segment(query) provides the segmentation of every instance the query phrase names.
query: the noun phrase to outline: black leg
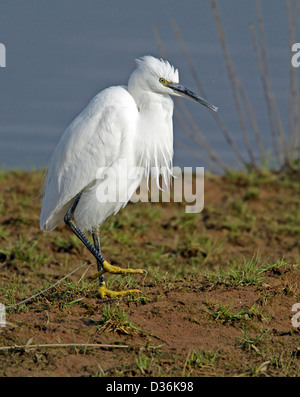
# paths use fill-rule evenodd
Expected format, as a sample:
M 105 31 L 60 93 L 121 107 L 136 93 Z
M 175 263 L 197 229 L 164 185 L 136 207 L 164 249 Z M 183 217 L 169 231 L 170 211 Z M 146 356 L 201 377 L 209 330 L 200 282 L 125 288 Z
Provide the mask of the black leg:
M 64 218 L 65 223 L 68 225 L 73 232 L 83 243 L 89 250 L 100 264 L 102 265 L 104 261 L 104 259 L 101 254 L 90 242 L 85 235 L 79 228 L 74 221 L 73 217 L 74 213 L 79 201 L 82 194 L 82 192 L 81 192 L 75 197 L 74 201 L 68 211 Z
M 89 250 L 93 255 L 97 261 L 98 271 L 94 277 L 99 277 L 100 287 L 98 292 L 101 297 L 116 297 L 123 296 L 134 293 L 140 293 L 141 291 L 136 289 L 132 289 L 123 291 L 114 291 L 108 290 L 105 284 L 103 273 L 108 272 L 114 274 L 139 273 L 144 273 L 143 269 L 129 269 L 131 268 L 124 269 L 117 266 L 113 266 L 104 259 L 101 254 L 100 245 L 99 228 L 92 232 L 95 247 L 92 245 L 85 235 L 76 224 L 74 217 L 74 213 L 83 192 L 79 192 L 81 193 L 77 194 L 72 204 L 66 214 L 64 218 L 65 223 L 68 225 L 73 232 L 83 243 Z
M 100 227 L 96 227 L 92 232 L 93 239 L 95 248 L 99 253 L 101 256 L 101 252 L 100 235 Z M 103 269 L 102 263 L 98 260 L 97 261 L 97 266 L 98 272 L 101 272 Z M 104 276 L 103 274 L 99 276 L 99 286 L 101 286 L 103 284 L 104 280 Z

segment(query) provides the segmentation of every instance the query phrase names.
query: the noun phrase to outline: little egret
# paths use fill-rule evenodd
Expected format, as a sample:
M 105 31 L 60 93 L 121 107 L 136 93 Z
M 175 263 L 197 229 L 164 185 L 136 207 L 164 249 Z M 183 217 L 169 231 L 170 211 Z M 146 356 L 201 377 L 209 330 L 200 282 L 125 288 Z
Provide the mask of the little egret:
M 40 226 L 43 231 L 50 232 L 64 221 L 95 257 L 97 263 L 98 271 L 95 276 L 99 278 L 100 286 L 98 292 L 101 297 L 114 297 L 141 292 L 136 289 L 121 291 L 111 291 L 106 287 L 103 274 L 107 272 L 116 274 L 135 273 L 144 273 L 141 269 L 127 269 L 109 264 L 102 256 L 100 246 L 100 226 L 108 216 L 115 214 L 126 205 L 132 195 L 141 184 L 143 176 L 149 177 L 156 170 L 156 178 L 161 173 L 165 181 L 169 181 L 172 174 L 173 142 L 173 102 L 169 95 L 188 97 L 214 111 L 218 109 L 179 83 L 179 72 L 166 61 L 148 55 L 136 60 L 137 67 L 130 76 L 127 86 L 113 86 L 102 91 L 94 97 L 88 105 L 74 120 L 63 134 L 51 158 L 42 190 L 43 198 L 40 220 Z M 115 200 L 101 200 L 109 186 L 117 183 Z M 85 232 L 91 232 L 94 245 L 87 238 Z M 144 175 L 141 174 L 140 169 L 144 170 Z

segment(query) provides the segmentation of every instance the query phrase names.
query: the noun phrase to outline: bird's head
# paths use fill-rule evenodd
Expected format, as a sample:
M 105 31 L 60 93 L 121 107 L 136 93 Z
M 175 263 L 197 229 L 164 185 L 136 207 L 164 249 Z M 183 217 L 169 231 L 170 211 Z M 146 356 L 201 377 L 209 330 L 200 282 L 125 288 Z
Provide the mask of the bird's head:
M 217 111 L 217 107 L 211 104 L 184 86 L 179 83 L 179 75 L 178 70 L 173 67 L 169 62 L 162 59 L 158 59 L 152 56 L 145 56 L 136 60 L 138 67 L 132 74 L 129 80 L 128 86 L 130 91 L 134 91 L 137 89 L 145 91 L 148 91 L 164 95 L 182 96 L 187 97 L 201 104 L 214 111 Z

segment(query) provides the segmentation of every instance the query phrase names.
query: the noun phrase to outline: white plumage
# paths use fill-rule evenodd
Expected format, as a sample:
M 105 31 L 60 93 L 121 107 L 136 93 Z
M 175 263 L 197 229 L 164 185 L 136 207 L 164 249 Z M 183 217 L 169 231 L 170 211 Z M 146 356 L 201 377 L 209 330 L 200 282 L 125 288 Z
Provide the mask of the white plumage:
M 168 94 L 173 94 L 172 90 L 165 87 L 158 80 L 162 76 L 167 80 L 178 84 L 178 72 L 168 62 L 159 60 L 150 56 L 146 56 L 137 61 L 138 67 L 132 74 L 126 87 L 119 86 L 107 88 L 95 96 L 88 105 L 67 128 L 59 142 L 51 158 L 44 185 L 44 196 L 40 220 L 40 227 L 45 231 L 52 231 L 63 219 L 75 196 L 83 189 L 83 193 L 74 215 L 75 220 L 80 230 L 90 230 L 94 227 L 102 224 L 108 216 L 116 212 L 126 204 L 126 202 L 102 203 L 97 200 L 96 190 L 101 189 L 102 177 L 98 168 L 111 167 L 117 171 L 121 159 L 126 160 L 129 167 L 143 167 L 149 175 L 151 167 L 162 168 L 164 173 L 169 170 L 168 175 L 163 175 L 166 181 L 171 174 L 173 150 L 173 130 L 172 126 L 173 102 Z M 131 179 L 127 181 L 131 187 L 130 191 L 134 192 L 141 182 L 141 178 Z
M 132 273 L 143 273 L 143 269 L 126 269 L 110 265 L 103 257 L 101 252 L 99 227 L 109 215 L 115 214 L 124 206 L 141 183 L 143 176 L 153 175 L 158 182 L 161 173 L 167 186 L 172 174 L 173 140 L 173 127 L 172 123 L 173 103 L 170 95 L 177 95 L 189 97 L 214 111 L 215 107 L 180 84 L 177 70 L 166 61 L 149 56 L 137 60 L 137 68 L 130 76 L 127 87 L 119 86 L 107 88 L 94 97 L 88 105 L 67 128 L 59 142 L 51 158 L 43 188 L 44 195 L 40 219 L 40 228 L 45 231 L 52 231 L 59 224 L 64 221 L 95 257 L 97 261 L 100 287 L 98 291 L 101 297 L 113 297 L 141 292 L 138 290 L 112 291 L 107 288 L 104 279 L 104 272 L 117 274 Z M 87 230 L 92 233 L 94 244 L 93 246 L 83 233 Z

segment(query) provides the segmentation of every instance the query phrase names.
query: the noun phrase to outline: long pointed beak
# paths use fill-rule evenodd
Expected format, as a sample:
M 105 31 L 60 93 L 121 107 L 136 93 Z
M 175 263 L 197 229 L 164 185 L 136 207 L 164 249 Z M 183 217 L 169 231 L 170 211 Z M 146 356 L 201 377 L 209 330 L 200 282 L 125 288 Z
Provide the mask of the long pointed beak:
M 213 105 L 193 92 L 185 87 L 185 86 L 178 84 L 171 83 L 167 83 L 167 87 L 169 87 L 170 88 L 181 96 L 184 96 L 189 98 L 197 102 L 210 109 L 214 111 L 216 111 L 219 109 Z

